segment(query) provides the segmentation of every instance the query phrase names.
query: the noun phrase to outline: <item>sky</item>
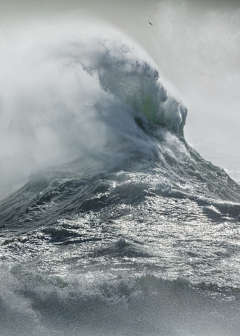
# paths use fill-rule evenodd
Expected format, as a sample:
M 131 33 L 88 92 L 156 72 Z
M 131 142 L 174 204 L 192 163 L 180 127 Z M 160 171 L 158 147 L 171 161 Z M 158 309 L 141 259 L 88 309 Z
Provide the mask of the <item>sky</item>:
M 188 142 L 201 153 L 203 157 L 224 168 L 235 178 L 240 180 L 240 154 L 239 150 L 240 108 L 240 2 L 236 0 L 227 1 L 219 0 L 214 1 L 200 0 L 167 1 L 159 0 L 90 0 L 86 1 L 66 0 L 31 1 L 25 0 L 10 0 L 1 2 L 1 22 L 10 26 L 18 24 L 23 26 L 27 20 L 53 20 L 58 16 L 68 16 L 72 12 L 76 16 L 102 20 L 111 24 L 118 29 L 126 33 L 140 44 L 152 58 L 158 67 L 160 76 L 167 84 L 183 101 L 188 108 L 188 117 L 185 129 L 185 135 Z M 147 22 L 151 21 L 152 26 Z

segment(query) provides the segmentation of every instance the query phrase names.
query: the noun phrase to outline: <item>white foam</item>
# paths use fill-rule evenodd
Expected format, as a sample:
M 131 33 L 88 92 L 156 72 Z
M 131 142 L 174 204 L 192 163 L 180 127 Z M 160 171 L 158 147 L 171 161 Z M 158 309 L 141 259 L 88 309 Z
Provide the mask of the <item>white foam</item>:
M 133 143 L 139 147 L 138 140 L 133 138 L 138 132 L 132 120 L 131 111 L 143 112 L 150 120 L 169 127 L 181 135 L 186 116 L 186 109 L 178 102 L 168 95 L 158 79 L 157 69 L 150 57 L 128 37 L 102 24 L 83 21 L 58 19 L 55 23 L 43 22 L 26 23 L 24 27 L 16 27 L 7 34 L 0 35 L 1 43 L 0 68 L 1 72 L 0 85 L 0 139 L 1 143 L 0 154 L 1 165 L 0 170 L 0 185 L 2 192 L 26 180 L 34 170 L 53 165 L 65 163 L 81 155 L 103 155 L 107 145 L 112 142 L 112 152 L 117 152 L 122 138 L 127 136 Z

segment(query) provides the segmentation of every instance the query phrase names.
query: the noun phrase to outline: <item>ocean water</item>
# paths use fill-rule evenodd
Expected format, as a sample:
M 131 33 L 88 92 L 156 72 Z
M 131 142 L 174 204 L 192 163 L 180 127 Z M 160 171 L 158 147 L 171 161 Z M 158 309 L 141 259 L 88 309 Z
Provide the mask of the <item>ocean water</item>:
M 1 141 L 5 144 L 0 151 L 1 166 L 0 239 L 0 336 L 131 335 L 184 336 L 237 336 L 240 332 L 240 230 L 240 186 L 221 168 L 206 160 L 188 144 L 184 136 L 184 129 L 187 125 L 187 108 L 179 97 L 175 97 L 161 79 L 161 74 L 148 54 L 127 37 L 107 27 L 84 23 L 71 22 L 30 26 L 13 36 L 10 44 L 7 38 L 2 40 L 1 80 Z

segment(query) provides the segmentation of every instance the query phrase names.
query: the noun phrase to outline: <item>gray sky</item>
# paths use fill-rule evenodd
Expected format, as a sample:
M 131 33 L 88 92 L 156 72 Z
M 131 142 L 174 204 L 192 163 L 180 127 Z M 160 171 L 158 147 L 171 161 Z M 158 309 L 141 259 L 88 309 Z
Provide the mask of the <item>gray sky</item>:
M 228 168 L 230 162 L 236 161 L 236 165 L 240 167 L 239 140 L 240 118 L 240 61 L 240 4 L 238 0 L 225 1 L 221 0 L 187 0 L 183 1 L 139 0 L 90 0 L 86 1 L 72 0 L 50 0 L 44 1 L 10 0 L 1 2 L 1 13 L 2 21 L 8 21 L 10 25 L 19 22 L 24 25 L 24 21 L 37 19 L 46 20 L 57 15 L 68 15 L 69 11 L 86 16 L 100 18 L 111 23 L 136 40 L 151 56 L 159 68 L 160 74 L 179 95 L 188 107 L 189 113 L 185 133 L 188 141 L 206 157 L 216 163 Z M 152 22 L 153 26 L 149 25 L 148 21 Z

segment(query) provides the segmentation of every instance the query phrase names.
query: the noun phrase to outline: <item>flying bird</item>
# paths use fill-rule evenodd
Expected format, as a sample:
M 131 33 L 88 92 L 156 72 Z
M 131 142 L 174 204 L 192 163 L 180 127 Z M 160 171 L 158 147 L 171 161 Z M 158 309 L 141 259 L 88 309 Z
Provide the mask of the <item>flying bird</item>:
M 153 25 L 150 21 L 149 24 L 153 26 Z

